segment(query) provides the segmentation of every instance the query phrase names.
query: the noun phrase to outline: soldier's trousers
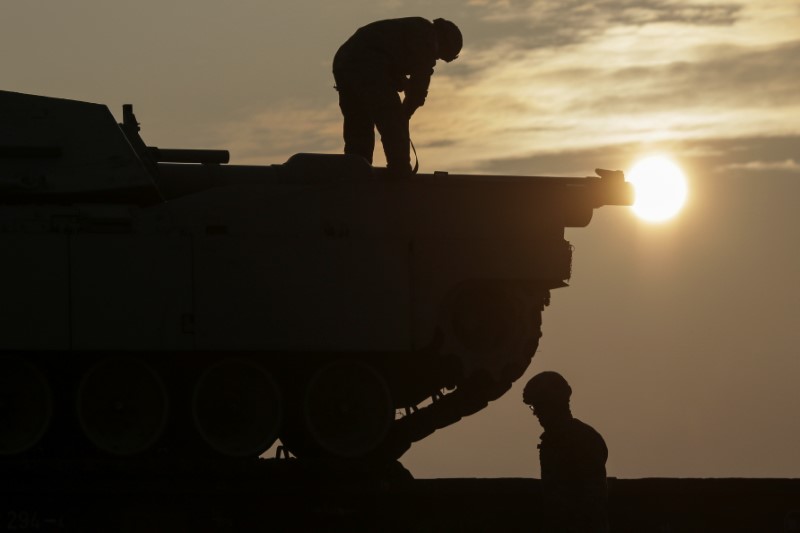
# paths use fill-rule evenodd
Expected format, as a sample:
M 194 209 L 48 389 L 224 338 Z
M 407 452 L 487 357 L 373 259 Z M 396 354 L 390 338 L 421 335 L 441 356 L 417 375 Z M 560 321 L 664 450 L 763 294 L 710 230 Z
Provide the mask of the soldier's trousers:
M 410 160 L 409 119 L 403 107 L 399 94 L 389 81 L 379 76 L 371 77 L 362 73 L 342 72 L 334 72 L 339 98 L 339 104 L 344 119 L 343 134 L 345 145 L 344 150 L 345 154 L 358 154 L 372 164 L 375 141 L 374 129 L 379 131 L 389 171 L 400 175 L 411 174 Z

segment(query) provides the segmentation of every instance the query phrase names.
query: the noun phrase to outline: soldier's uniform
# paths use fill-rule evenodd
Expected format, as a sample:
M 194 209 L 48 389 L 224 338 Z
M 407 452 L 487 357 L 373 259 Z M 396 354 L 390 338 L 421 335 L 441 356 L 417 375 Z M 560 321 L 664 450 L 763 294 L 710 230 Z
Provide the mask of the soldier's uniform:
M 545 532 L 608 532 L 606 464 L 608 449 L 601 435 L 590 426 L 575 418 L 571 418 L 554 427 L 549 428 L 542 434 L 539 449 L 543 495 Z
M 416 109 L 424 104 L 437 57 L 437 38 L 434 24 L 421 16 L 373 22 L 361 28 L 340 47 L 334 58 L 333 72 L 339 96 L 339 103 L 344 119 L 343 135 L 345 142 L 345 153 L 361 155 L 371 163 L 374 149 L 374 127 L 379 130 L 389 170 L 399 173 L 410 173 L 409 136 L 409 119 Z M 405 92 L 405 98 L 402 102 L 398 92 Z

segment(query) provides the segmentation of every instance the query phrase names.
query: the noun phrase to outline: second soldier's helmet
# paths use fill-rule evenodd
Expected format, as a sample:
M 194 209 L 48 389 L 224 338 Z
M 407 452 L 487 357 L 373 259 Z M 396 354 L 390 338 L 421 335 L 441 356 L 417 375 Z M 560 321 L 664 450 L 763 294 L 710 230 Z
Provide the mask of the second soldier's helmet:
M 552 371 L 546 371 L 533 376 L 526 385 L 523 392 L 523 402 L 529 405 L 554 404 L 568 404 L 571 396 L 572 390 L 565 378 L 559 373 Z
M 433 22 L 439 45 L 439 57 L 447 62 L 450 62 L 457 58 L 461 50 L 463 43 L 462 35 L 460 30 L 452 21 L 440 18 L 436 18 Z

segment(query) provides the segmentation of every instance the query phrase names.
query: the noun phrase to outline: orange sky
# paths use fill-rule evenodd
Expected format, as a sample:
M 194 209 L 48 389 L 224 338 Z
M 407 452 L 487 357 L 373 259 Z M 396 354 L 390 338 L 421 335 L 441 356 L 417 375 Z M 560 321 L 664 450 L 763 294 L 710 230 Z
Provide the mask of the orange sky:
M 638 158 L 652 152 L 668 153 L 689 175 L 689 203 L 676 220 L 659 226 L 642 223 L 625 208 L 602 208 L 588 228 L 567 231 L 575 247 L 572 286 L 555 291 L 544 317 L 544 338 L 528 374 L 504 397 L 482 411 L 414 446 L 402 460 L 416 477 L 494 477 L 539 475 L 535 444 L 541 430 L 520 401 L 522 384 L 533 373 L 546 369 L 560 370 L 574 386 L 573 413 L 602 432 L 610 446 L 609 475 L 620 477 L 798 477 L 800 441 L 800 356 L 800 199 L 800 1 L 749 1 L 611 0 L 596 2 L 486 0 L 429 2 L 400 0 L 232 2 L 143 0 L 134 4 L 78 0 L 67 3 L 38 1 L 5 3 L 0 10 L 0 46 L 3 68 L 1 89 L 105 103 L 119 117 L 121 103 L 134 103 L 146 142 L 161 147 L 230 148 L 233 163 L 279 164 L 296 152 L 339 152 L 341 118 L 329 66 L 336 49 L 357 27 L 376 19 L 415 15 L 450 18 L 462 27 L 466 45 L 458 61 L 437 68 L 426 105 L 413 117 L 412 132 L 424 172 L 440 170 L 481 173 L 590 175 L 595 167 L 629 169 Z

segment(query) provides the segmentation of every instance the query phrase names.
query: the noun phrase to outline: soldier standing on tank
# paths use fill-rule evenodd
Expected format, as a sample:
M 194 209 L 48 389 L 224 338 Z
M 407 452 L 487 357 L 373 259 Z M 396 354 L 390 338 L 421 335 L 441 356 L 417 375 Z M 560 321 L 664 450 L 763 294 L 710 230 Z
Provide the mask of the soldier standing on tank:
M 375 143 L 374 128 L 380 133 L 389 171 L 396 176 L 411 175 L 409 120 L 416 110 L 424 104 L 437 59 L 450 62 L 457 58 L 462 46 L 462 36 L 458 27 L 450 21 L 440 18 L 430 21 L 421 16 L 377 21 L 360 28 L 338 49 L 333 62 L 333 72 L 344 122 L 343 131 L 345 153 L 362 155 L 371 165 Z M 400 100 L 399 92 L 405 92 L 404 100 Z
M 607 513 L 607 484 L 605 464 L 609 453 L 603 438 L 595 429 L 572 416 L 569 403 L 572 390 L 567 381 L 558 372 L 546 371 L 536 375 L 527 383 L 523 392 L 523 402 L 528 405 L 544 430 L 540 438 L 539 451 L 543 492 L 544 530 L 550 532 L 609 532 Z

